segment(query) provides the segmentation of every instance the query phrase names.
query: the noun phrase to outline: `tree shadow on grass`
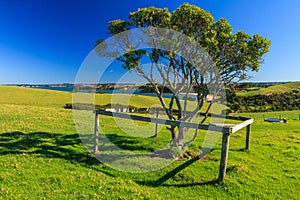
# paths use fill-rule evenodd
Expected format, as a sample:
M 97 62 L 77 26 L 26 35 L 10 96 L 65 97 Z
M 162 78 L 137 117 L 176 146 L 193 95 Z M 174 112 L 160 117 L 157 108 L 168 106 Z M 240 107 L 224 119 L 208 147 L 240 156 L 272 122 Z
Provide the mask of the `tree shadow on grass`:
M 196 162 L 200 160 L 205 159 L 205 157 L 207 154 L 205 150 L 203 152 L 196 157 L 193 158 L 189 160 L 178 166 L 160 178 L 154 181 L 145 181 L 141 182 L 137 181 L 137 183 L 148 186 L 155 187 L 164 186 L 164 187 L 168 186 L 177 187 L 187 187 L 192 186 L 211 185 L 216 185 L 218 184 L 218 180 L 217 179 L 209 181 L 198 183 L 190 183 L 172 184 L 166 184 L 165 182 L 170 179 L 183 170 Z
M 101 165 L 102 167 L 93 168 L 113 177 L 117 176 L 113 174 L 115 170 L 110 169 L 97 160 L 91 152 L 93 148 L 93 134 L 82 135 L 74 134 L 63 134 L 57 133 L 37 132 L 27 133 L 19 132 L 9 132 L 0 134 L 0 155 L 17 154 L 36 155 L 48 158 L 57 158 L 67 160 L 73 163 L 77 163 L 86 167 L 97 166 Z M 120 136 L 113 134 L 108 134 L 105 136 L 99 134 L 99 141 L 105 141 L 104 137 L 120 148 L 131 151 L 139 151 L 152 152 L 153 149 L 144 144 L 140 144 L 138 139 L 135 140 L 134 137 Z M 101 150 L 111 150 L 110 146 L 105 145 L 101 147 Z M 119 158 L 116 156 L 109 158 L 108 156 L 105 160 L 114 159 Z M 85 141 L 84 146 L 82 141 Z
M 0 134 L 0 155 L 17 154 L 27 154 L 32 155 L 34 154 L 49 158 L 56 158 L 68 160 L 72 163 L 77 163 L 83 166 L 88 167 L 99 165 L 105 166 L 97 160 L 82 144 L 82 141 L 78 134 L 65 134 L 41 132 L 24 133 L 22 132 L 9 132 Z M 188 167 L 206 155 L 200 154 L 198 157 L 191 159 L 172 170 L 157 180 L 151 181 L 136 181 L 138 184 L 152 187 L 167 186 L 184 187 L 200 185 L 212 185 L 216 183 L 216 180 L 201 183 L 165 184 L 165 182 L 184 169 Z M 135 142 L 126 138 L 118 137 L 115 135 L 110 135 L 109 139 L 125 148 L 131 150 L 135 150 Z M 95 169 L 104 173 L 112 177 L 116 177 L 114 170 L 96 167 Z M 138 146 L 138 150 L 150 150 L 152 149 Z M 92 139 L 91 135 L 86 138 L 88 140 Z
M 128 150 L 131 151 L 141 151 L 150 152 L 154 151 L 154 148 L 152 148 L 141 141 L 138 140 L 142 140 L 144 139 L 132 137 L 122 136 L 115 134 L 107 134 L 104 136 L 108 138 L 107 139 L 115 145 L 122 149 Z M 103 150 L 105 150 L 105 147 L 102 147 Z M 101 144 L 101 140 L 100 138 L 100 142 Z
M 15 154 L 39 154 L 42 156 L 49 158 L 59 158 L 79 163 L 85 165 L 95 165 L 100 163 L 84 148 L 86 147 L 79 145 L 81 144 L 81 140 L 77 134 L 61 134 L 41 132 L 24 133 L 22 132 L 10 132 L 6 133 L 0 134 L 0 150 L 1 148 L 0 155 Z

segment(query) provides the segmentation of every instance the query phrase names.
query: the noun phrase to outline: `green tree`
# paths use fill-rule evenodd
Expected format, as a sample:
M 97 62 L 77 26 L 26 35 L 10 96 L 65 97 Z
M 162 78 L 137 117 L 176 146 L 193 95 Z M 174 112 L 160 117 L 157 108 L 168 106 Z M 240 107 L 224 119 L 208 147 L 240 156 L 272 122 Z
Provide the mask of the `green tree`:
M 109 22 L 108 27 L 110 35 L 115 35 L 134 28 L 153 27 L 169 29 L 185 34 L 192 41 L 200 45 L 209 55 L 212 62 L 212 66 L 216 66 L 219 76 L 207 70 L 203 70 L 203 66 L 194 66 L 189 59 L 184 58 L 175 52 L 188 51 L 177 43 L 160 38 L 152 38 L 161 42 L 168 42 L 179 51 L 171 52 L 163 49 L 155 48 L 143 50 L 130 50 L 134 44 L 129 44 L 125 47 L 116 45 L 115 51 L 119 49 L 128 49 L 125 53 L 117 58 L 123 63 L 123 68 L 134 71 L 139 75 L 145 78 L 154 89 L 158 97 L 170 120 L 178 120 L 191 122 L 197 115 L 209 93 L 208 85 L 220 78 L 225 85 L 246 79 L 248 71 L 258 71 L 261 63 L 264 61 L 263 56 L 269 51 L 270 41 L 263 37 L 256 34 L 252 36 L 242 31 L 234 32 L 228 21 L 224 18 L 215 21 L 212 14 L 196 6 L 185 3 L 171 13 L 165 7 L 164 9 L 155 7 L 143 8 L 129 14 L 128 20 L 116 20 Z M 169 88 L 173 94 L 168 106 L 162 97 L 162 90 L 159 89 L 159 85 L 151 74 L 154 67 L 158 70 L 163 80 L 163 85 Z M 186 112 L 186 104 L 188 100 L 180 101 L 179 94 L 183 92 L 188 93 L 192 87 L 197 94 L 197 99 L 195 108 L 190 112 Z M 187 129 L 174 126 L 169 127 L 171 133 L 173 144 L 178 147 L 182 148 L 186 145 L 182 143 Z M 150 74 L 144 71 L 140 64 L 146 56 L 154 66 L 150 69 Z M 99 54 L 103 55 L 96 46 L 104 41 L 99 39 L 96 43 L 95 51 Z M 205 57 L 190 58 L 191 59 L 205 60 Z M 174 114 L 174 107 L 178 108 L 178 114 Z M 199 50 L 189 48 L 189 53 Z M 214 98 L 207 110 L 209 113 L 209 108 L 215 102 Z M 118 54 L 113 51 L 109 51 L 110 54 Z M 160 63 L 165 63 L 165 67 L 161 67 Z M 124 41 L 124 37 L 119 39 Z M 202 121 L 206 121 L 206 116 Z

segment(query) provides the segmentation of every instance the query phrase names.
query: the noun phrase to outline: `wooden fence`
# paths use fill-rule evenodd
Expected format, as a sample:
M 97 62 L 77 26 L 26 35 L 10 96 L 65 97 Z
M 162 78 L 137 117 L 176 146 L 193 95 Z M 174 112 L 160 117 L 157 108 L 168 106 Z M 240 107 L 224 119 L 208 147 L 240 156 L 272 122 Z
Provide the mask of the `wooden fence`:
M 133 120 L 154 123 L 174 126 L 178 126 L 196 129 L 203 130 L 209 130 L 218 132 L 222 132 L 222 147 L 219 172 L 218 182 L 223 182 L 225 178 L 228 158 L 229 145 L 230 139 L 230 135 L 243 128 L 246 127 L 246 149 L 250 149 L 250 140 L 251 124 L 255 121 L 251 118 L 221 115 L 209 114 L 209 117 L 222 118 L 241 121 L 240 123 L 236 124 L 202 124 L 186 122 L 156 118 L 140 116 L 131 114 L 114 112 L 99 109 L 94 111 L 95 115 L 94 140 L 94 153 L 97 154 L 99 150 L 98 149 L 99 124 L 99 115 L 111 116 L 114 117 Z M 206 115 L 203 113 L 199 113 L 199 115 Z M 158 117 L 158 115 L 155 116 Z

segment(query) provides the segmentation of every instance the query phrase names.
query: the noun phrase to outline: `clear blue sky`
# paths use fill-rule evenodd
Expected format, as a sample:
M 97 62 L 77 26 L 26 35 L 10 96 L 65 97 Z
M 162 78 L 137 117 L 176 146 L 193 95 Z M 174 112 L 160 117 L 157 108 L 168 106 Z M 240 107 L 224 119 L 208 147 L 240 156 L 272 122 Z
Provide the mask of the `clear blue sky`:
M 171 12 L 183 3 L 188 2 L 211 12 L 216 20 L 224 16 L 231 24 L 235 31 L 242 30 L 250 34 L 259 34 L 271 40 L 272 42 L 271 50 L 267 55 L 259 73 L 251 74 L 255 77 L 250 81 L 293 81 L 300 80 L 300 0 L 190 0 L 112 0 L 106 1 L 94 0 L 0 0 L 0 84 L 35 83 L 53 83 L 74 82 L 78 70 L 83 60 L 92 49 L 97 39 L 109 37 L 106 28 L 109 21 L 115 19 L 126 19 L 130 11 L 134 11 L 138 8 L 151 6 L 162 7 L 168 7 Z

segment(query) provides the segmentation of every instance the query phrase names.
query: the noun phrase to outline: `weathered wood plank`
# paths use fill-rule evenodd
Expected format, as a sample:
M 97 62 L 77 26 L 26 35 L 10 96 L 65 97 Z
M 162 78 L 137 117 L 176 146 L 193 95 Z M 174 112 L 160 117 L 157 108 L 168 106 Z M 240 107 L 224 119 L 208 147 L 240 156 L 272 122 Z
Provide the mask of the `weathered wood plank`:
M 222 150 L 221 155 L 220 166 L 219 173 L 218 182 L 221 183 L 224 181 L 226 175 L 226 171 L 228 158 L 229 145 L 230 139 L 230 134 L 226 133 L 223 133 L 222 142 Z
M 239 116 L 235 117 L 237 116 L 222 115 L 214 114 L 208 113 L 210 114 L 207 114 L 209 118 L 210 117 L 216 118 L 229 119 L 243 121 L 251 119 L 252 118 L 250 118 Z M 200 112 L 199 113 L 200 116 L 205 116 L 206 114 L 207 113 Z
M 249 150 L 250 148 L 250 137 L 251 129 L 251 125 L 249 125 L 251 124 L 247 125 L 246 134 L 246 149 Z
M 98 115 L 100 115 L 96 113 L 95 115 L 95 119 L 94 132 L 94 154 L 98 153 L 98 144 L 99 128 L 99 119 Z
M 232 127 L 227 127 L 222 125 L 216 124 L 209 124 L 211 125 L 205 124 L 192 123 L 188 122 L 171 120 L 156 118 L 147 117 L 129 114 L 123 113 L 113 112 L 102 110 L 96 110 L 95 113 L 98 114 L 115 117 L 121 118 L 134 120 L 147 122 L 161 124 L 184 127 L 196 129 L 207 130 L 219 132 L 231 133 L 232 129 Z
M 156 123 L 155 126 L 155 133 L 154 137 L 158 137 L 158 123 Z M 160 117 L 159 116 L 159 111 L 160 110 L 156 109 L 156 118 Z
M 245 121 L 236 125 L 233 127 L 232 128 L 232 132 L 230 133 L 234 133 L 239 130 L 253 123 L 254 120 L 253 119 L 249 119 Z
M 251 119 L 251 118 L 239 116 L 232 116 L 219 114 L 215 114 L 199 112 L 198 115 L 203 116 L 207 115 L 208 117 L 219 118 L 229 119 L 243 121 L 250 119 Z M 154 107 L 156 108 L 152 108 L 156 111 L 165 113 L 165 109 L 158 107 Z M 173 110 L 174 113 L 178 112 L 178 110 Z M 187 114 L 189 114 L 192 112 L 186 111 Z M 145 110 L 148 108 L 142 108 L 140 109 L 145 109 Z M 98 110 L 94 110 L 94 112 L 96 111 Z M 102 110 L 104 109 L 99 109 Z M 300 118 L 300 115 L 299 116 Z

